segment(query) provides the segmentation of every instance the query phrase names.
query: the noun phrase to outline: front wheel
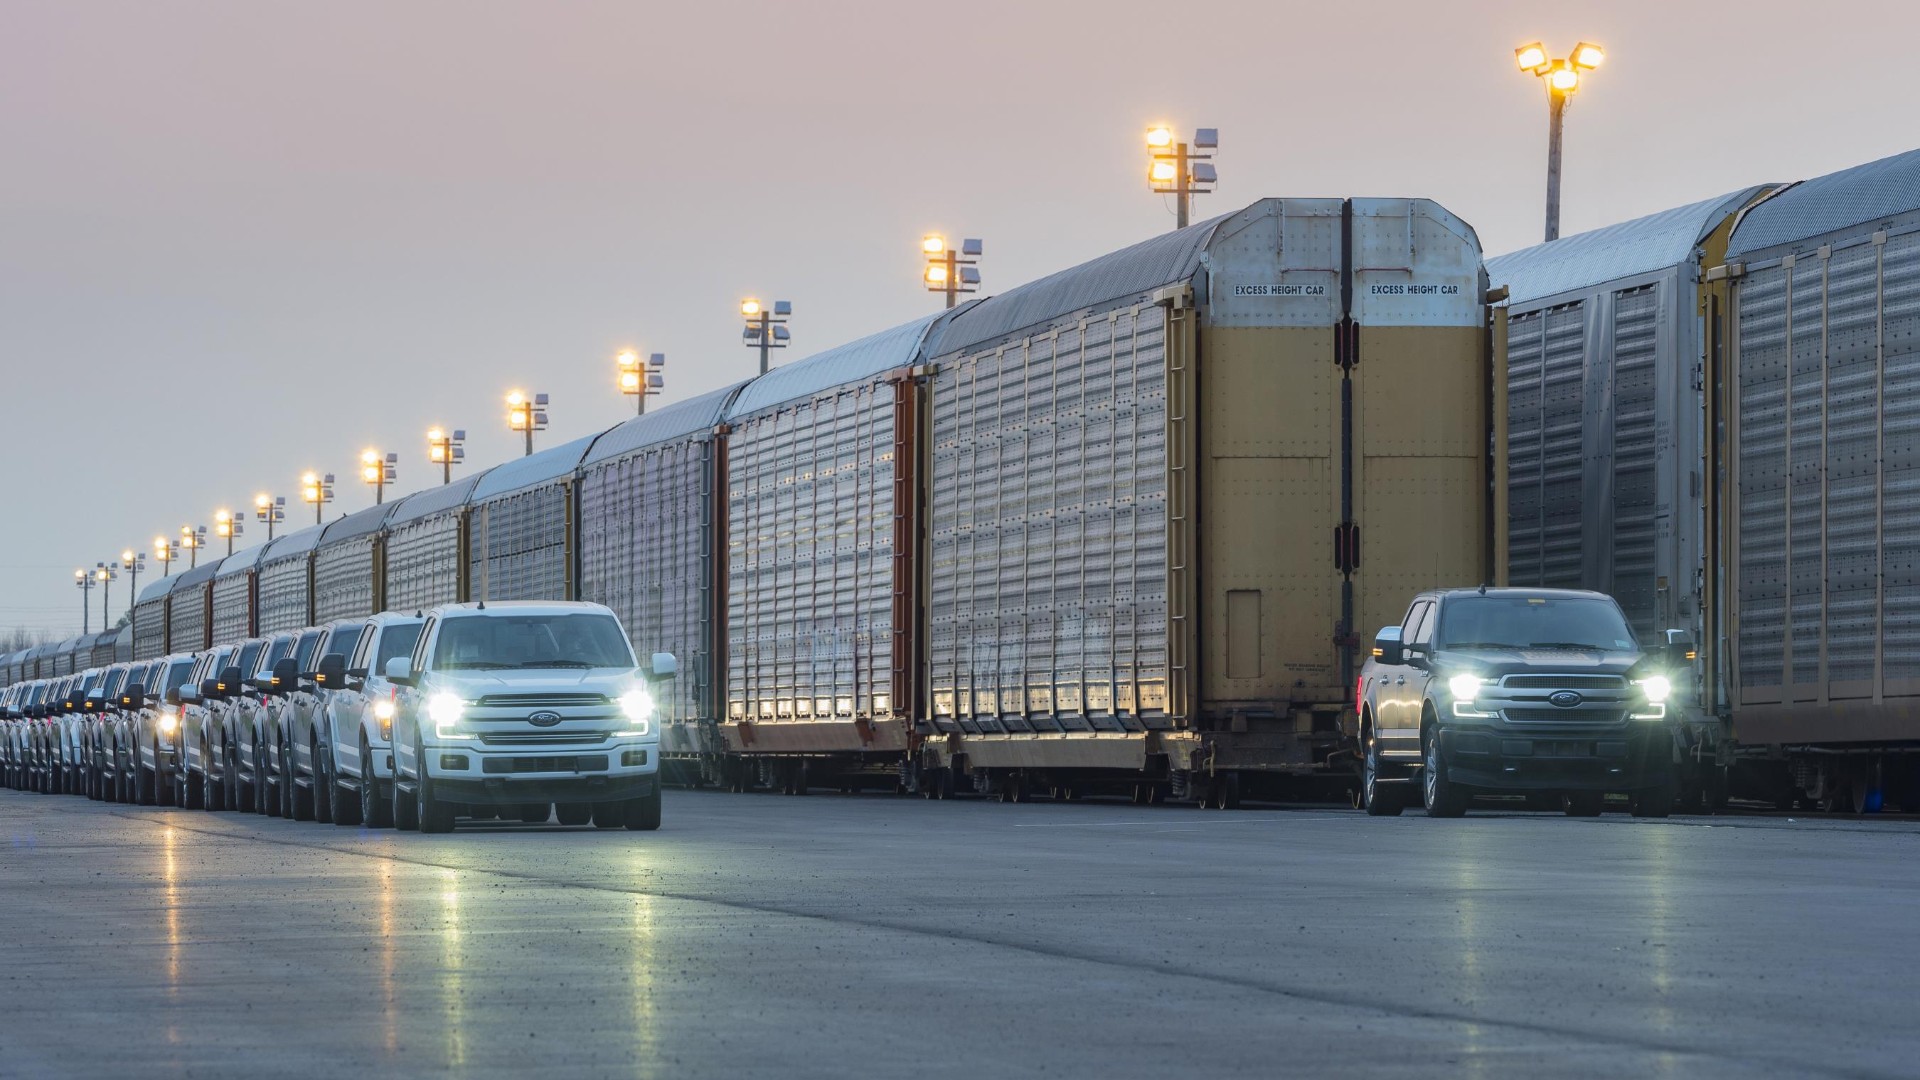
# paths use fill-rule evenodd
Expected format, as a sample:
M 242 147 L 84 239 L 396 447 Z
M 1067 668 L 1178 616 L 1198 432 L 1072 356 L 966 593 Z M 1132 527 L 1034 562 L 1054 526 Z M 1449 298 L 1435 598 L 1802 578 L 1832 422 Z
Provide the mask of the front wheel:
M 1464 816 L 1469 796 L 1467 792 L 1451 781 L 1447 774 L 1447 761 L 1440 730 L 1434 730 L 1429 737 L 1422 780 L 1425 811 L 1428 817 L 1447 818 Z
M 312 786 L 310 795 L 313 820 L 323 824 L 331 824 L 335 819 L 335 783 L 327 759 L 322 757 L 320 746 L 317 740 L 310 744 L 311 780 Z
M 430 779 L 423 766 L 418 783 L 416 800 L 419 832 L 432 834 L 449 833 L 455 829 L 456 805 L 437 797 Z M 424 767 L 424 753 L 418 756 Z
M 1665 770 L 1660 780 L 1652 786 L 1640 789 L 1632 793 L 1629 799 L 1629 809 L 1632 816 L 1642 818 L 1665 818 L 1670 815 L 1676 796 L 1676 787 L 1671 769 Z
M 1563 807 L 1566 815 L 1574 817 L 1599 817 L 1604 809 L 1604 792 L 1568 792 L 1563 798 Z
M 1404 795 L 1397 784 L 1380 785 L 1382 768 L 1377 740 L 1370 733 L 1363 760 L 1361 794 L 1363 807 L 1369 816 L 1398 816 L 1404 809 Z
M 635 831 L 654 831 L 660 827 L 662 819 L 662 788 L 656 783 L 651 794 L 627 801 L 626 828 Z
M 359 745 L 361 772 L 357 794 L 362 822 L 369 828 L 387 828 L 393 825 L 392 811 L 394 806 L 390 799 L 381 798 L 379 781 L 373 769 L 373 760 L 367 743 L 363 737 Z
M 312 821 L 315 817 L 315 796 L 312 788 L 302 789 L 299 784 L 292 746 L 282 744 L 281 757 L 281 775 L 283 815 L 295 821 Z

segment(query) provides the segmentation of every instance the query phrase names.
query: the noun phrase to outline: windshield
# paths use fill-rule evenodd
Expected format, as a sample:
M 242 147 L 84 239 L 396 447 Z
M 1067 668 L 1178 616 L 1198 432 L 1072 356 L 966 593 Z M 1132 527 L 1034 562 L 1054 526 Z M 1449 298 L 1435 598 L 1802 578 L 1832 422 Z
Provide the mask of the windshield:
M 310 670 L 309 663 L 313 656 L 314 650 L 319 642 L 322 635 L 318 633 L 314 633 L 302 637 L 299 641 L 294 655 L 300 671 L 304 672 Z
M 258 659 L 262 646 L 258 642 L 242 646 L 238 659 L 231 665 L 240 669 L 245 677 L 246 672 L 257 672 L 266 669 L 254 667 L 254 662 Z
M 1628 652 L 1636 648 L 1634 636 L 1616 605 L 1610 600 L 1587 597 L 1488 596 L 1451 597 L 1442 604 L 1436 648 L 1557 648 Z
M 447 618 L 440 628 L 431 663 L 434 669 L 492 668 L 634 668 L 633 653 L 616 620 L 608 615 L 582 613 L 557 615 L 474 615 Z
M 169 666 L 165 674 L 165 685 L 161 689 L 161 693 L 177 689 L 186 685 L 192 669 L 192 660 L 181 660 L 173 663 Z
M 377 656 L 372 669 L 375 673 L 384 671 L 387 663 L 394 658 L 411 655 L 418 640 L 423 623 L 413 623 L 401 625 L 389 625 L 380 638 Z

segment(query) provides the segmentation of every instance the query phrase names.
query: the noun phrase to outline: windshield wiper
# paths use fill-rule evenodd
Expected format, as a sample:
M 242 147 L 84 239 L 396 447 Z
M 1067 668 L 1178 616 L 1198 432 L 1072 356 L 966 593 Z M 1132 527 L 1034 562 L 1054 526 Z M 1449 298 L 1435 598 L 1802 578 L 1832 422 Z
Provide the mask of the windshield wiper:
M 1591 651 L 1613 651 L 1606 646 L 1577 642 L 1535 642 L 1525 648 L 1550 649 L 1561 649 Z
M 523 668 L 593 668 L 601 666 L 590 662 L 575 660 L 543 660 L 523 662 L 516 666 Z
M 1477 648 L 1484 649 L 1518 649 L 1527 647 L 1510 643 L 1488 642 L 1447 642 L 1441 647 L 1451 649 Z
M 465 662 L 452 662 L 440 665 L 442 670 L 468 669 L 500 669 L 515 666 L 508 664 L 490 661 L 467 661 Z

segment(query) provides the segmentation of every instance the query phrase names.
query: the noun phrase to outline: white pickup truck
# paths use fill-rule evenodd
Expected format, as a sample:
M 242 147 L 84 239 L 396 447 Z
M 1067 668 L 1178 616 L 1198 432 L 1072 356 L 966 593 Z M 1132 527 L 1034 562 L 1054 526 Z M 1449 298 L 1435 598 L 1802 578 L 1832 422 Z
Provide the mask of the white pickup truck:
M 651 830 L 660 825 L 659 726 L 653 683 L 674 676 L 677 661 L 669 653 L 655 653 L 645 670 L 638 665 L 625 631 L 610 608 L 592 603 L 506 602 L 446 605 L 428 611 L 412 656 L 391 659 L 382 674 L 398 688 L 392 732 L 395 773 L 392 808 L 396 828 L 448 833 L 468 807 L 513 808 L 526 820 L 547 820 L 529 811 L 552 803 L 561 824 Z

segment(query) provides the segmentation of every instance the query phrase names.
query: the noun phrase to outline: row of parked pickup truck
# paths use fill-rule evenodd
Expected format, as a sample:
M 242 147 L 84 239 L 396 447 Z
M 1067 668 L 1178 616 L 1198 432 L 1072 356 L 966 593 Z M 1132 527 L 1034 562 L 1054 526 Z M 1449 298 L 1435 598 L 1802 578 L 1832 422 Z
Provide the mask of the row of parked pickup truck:
M 414 614 L 389 613 L 218 645 L 202 652 L 122 664 L 9 686 L 0 697 L 5 782 L 13 788 L 123 802 L 257 813 L 343 825 L 449 832 L 461 818 L 652 830 L 662 821 L 655 684 L 676 674 L 674 657 L 659 652 L 641 667 L 616 616 L 602 605 L 577 603 L 453 604 Z

